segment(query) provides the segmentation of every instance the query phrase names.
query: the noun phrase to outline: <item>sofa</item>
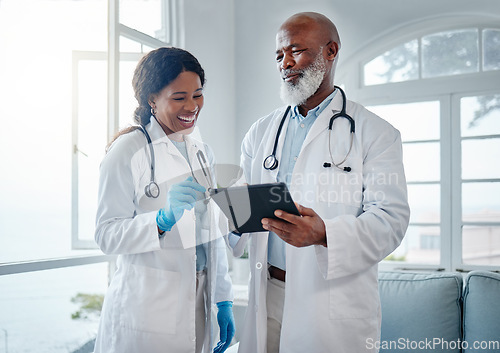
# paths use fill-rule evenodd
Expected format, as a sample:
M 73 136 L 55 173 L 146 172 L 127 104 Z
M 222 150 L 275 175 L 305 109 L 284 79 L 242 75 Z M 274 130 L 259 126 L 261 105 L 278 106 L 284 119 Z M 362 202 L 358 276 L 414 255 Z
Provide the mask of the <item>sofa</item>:
M 398 352 L 456 352 L 471 353 L 500 352 L 500 274 L 483 271 L 473 271 L 466 274 L 454 272 L 423 272 L 392 271 L 379 273 L 379 290 L 381 299 L 382 317 L 381 337 L 379 341 L 367 341 L 367 347 L 379 348 L 381 353 Z M 229 348 L 227 353 L 236 353 L 238 344 Z
M 435 272 L 431 273 L 379 272 L 379 287 L 382 311 L 382 328 L 380 341 L 375 343 L 382 352 L 500 352 L 500 274 L 483 271 L 474 271 L 467 274 Z

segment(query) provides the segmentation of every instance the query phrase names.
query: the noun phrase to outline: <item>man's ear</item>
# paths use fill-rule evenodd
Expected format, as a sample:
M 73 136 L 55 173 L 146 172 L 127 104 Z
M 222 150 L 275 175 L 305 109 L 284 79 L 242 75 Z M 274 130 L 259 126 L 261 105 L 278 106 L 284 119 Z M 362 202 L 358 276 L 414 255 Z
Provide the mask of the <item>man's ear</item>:
M 326 46 L 327 52 L 327 59 L 333 61 L 337 55 L 338 53 L 338 43 L 332 41 Z

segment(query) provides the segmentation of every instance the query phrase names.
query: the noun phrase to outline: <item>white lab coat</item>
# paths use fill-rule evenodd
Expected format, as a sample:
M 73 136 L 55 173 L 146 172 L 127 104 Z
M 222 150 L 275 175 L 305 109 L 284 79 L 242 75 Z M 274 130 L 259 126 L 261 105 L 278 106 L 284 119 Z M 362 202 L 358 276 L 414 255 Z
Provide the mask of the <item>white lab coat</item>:
M 326 168 L 322 165 L 331 160 L 328 150 L 328 125 L 333 110 L 340 111 L 343 97 L 338 93 L 327 108 L 320 114 L 307 135 L 293 171 L 290 189 L 294 201 L 316 211 L 325 223 L 328 247 L 314 246 L 299 248 L 286 244 L 286 290 L 280 348 L 281 353 L 354 353 L 367 352 L 366 345 L 367 339 L 379 340 L 381 315 L 377 279 L 377 264 L 400 244 L 408 225 L 409 215 L 406 184 L 402 161 L 402 146 L 399 132 L 386 122 L 356 103 L 347 101 L 347 113 L 355 119 L 356 129 L 352 150 L 344 166 L 350 166 L 353 170 L 348 173 L 334 167 Z M 239 348 L 239 353 L 266 353 L 266 326 L 267 250 L 268 232 L 243 234 L 239 242 L 234 234 L 230 240 L 235 256 L 240 255 L 248 238 L 251 272 L 248 307 Z M 263 168 L 263 161 L 272 151 L 277 129 L 285 109 L 279 109 L 254 123 L 242 142 L 242 167 L 248 184 L 276 182 L 278 170 L 268 171 Z M 349 122 L 341 117 L 334 122 L 331 144 L 333 159 L 337 164 L 344 158 L 349 147 Z M 280 161 L 288 118 L 278 144 L 277 157 Z
M 194 209 L 184 212 L 183 216 L 163 238 L 159 240 L 156 219 L 157 211 L 166 204 L 166 198 L 169 186 L 191 175 L 190 167 L 185 159 L 165 134 L 156 120 L 152 118 L 147 128 L 152 140 L 155 156 L 155 178 L 160 187 L 160 196 L 156 199 L 145 197 L 144 188 L 150 181 L 150 150 L 143 133 L 139 130 L 123 135 L 115 142 L 101 163 L 101 171 L 95 240 L 105 254 L 118 254 L 117 267 L 104 301 L 95 349 L 95 353 L 132 353 L 195 352 L 195 302 L 196 280 L 195 219 Z M 207 259 L 207 281 L 211 294 L 207 300 L 208 307 L 220 301 L 233 300 L 232 286 L 228 271 L 226 247 L 221 234 L 226 234 L 227 221 L 210 202 L 207 211 L 210 216 L 210 231 L 202 233 Z M 204 182 L 195 153 L 201 148 L 207 156 L 206 145 L 186 135 L 188 155 L 195 174 L 200 183 Z M 210 352 L 210 325 L 207 325 L 204 352 Z

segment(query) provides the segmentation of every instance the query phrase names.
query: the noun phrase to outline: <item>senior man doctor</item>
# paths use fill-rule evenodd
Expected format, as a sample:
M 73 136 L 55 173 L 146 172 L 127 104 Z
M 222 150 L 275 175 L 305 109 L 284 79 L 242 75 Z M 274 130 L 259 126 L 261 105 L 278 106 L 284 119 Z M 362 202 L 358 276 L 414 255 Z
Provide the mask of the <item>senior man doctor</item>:
M 277 219 L 262 219 L 263 226 L 270 232 L 246 234 L 232 240 L 234 254 L 238 256 L 249 241 L 251 276 L 249 302 L 239 348 L 239 353 L 369 352 L 366 341 L 379 339 L 381 315 L 377 281 L 378 264 L 400 244 L 408 225 L 409 215 L 400 133 L 388 123 L 356 103 L 346 100 L 339 88 L 334 86 L 334 75 L 341 45 L 337 29 L 329 19 L 319 13 L 299 13 L 286 20 L 279 29 L 276 38 L 276 63 L 282 79 L 281 96 L 290 110 L 285 118 L 286 105 L 255 122 L 243 139 L 241 161 L 247 183 L 254 184 L 282 181 L 288 186 L 302 216 L 277 211 Z M 331 132 L 329 126 L 332 116 L 341 111 L 344 103 L 353 122 L 344 117 L 334 119 Z M 276 166 L 264 161 L 272 152 L 277 139 Z M 276 133 L 283 120 L 281 134 Z M 356 132 L 351 134 L 353 124 Z

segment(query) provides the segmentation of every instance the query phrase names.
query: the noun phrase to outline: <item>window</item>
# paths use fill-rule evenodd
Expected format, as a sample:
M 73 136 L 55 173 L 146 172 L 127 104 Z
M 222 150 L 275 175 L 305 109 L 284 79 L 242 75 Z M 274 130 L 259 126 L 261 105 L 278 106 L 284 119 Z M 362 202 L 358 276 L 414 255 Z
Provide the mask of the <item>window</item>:
M 422 248 L 422 244 L 427 244 L 431 236 L 435 242 L 440 242 L 440 235 L 441 207 L 440 198 L 434 196 L 440 194 L 441 190 L 440 155 L 440 101 L 430 101 L 401 104 L 396 104 L 373 106 L 367 108 L 387 120 L 394 126 L 399 127 L 403 143 L 404 163 L 411 209 L 411 215 L 409 227 L 403 243 L 391 258 L 412 263 L 423 263 L 440 264 L 439 248 L 426 246 Z
M 428 34 L 399 45 L 376 57 L 364 65 L 364 76 L 363 81 L 365 85 L 374 85 L 392 82 L 399 82 L 418 79 L 463 74 L 500 69 L 500 29 L 487 29 L 473 28 L 471 29 L 459 29 Z
M 72 173 L 72 247 L 77 249 L 86 248 L 96 248 L 93 238 L 97 200 L 98 178 L 99 164 L 104 155 L 104 147 L 107 141 L 107 127 L 106 116 L 107 98 L 106 52 L 95 52 L 73 51 L 73 133 L 72 142 L 73 146 Z
M 71 301 L 79 294 L 85 296 L 104 295 L 115 259 L 96 250 L 93 239 L 96 205 L 98 167 L 106 144 L 119 128 L 130 123 L 135 101 L 130 87 L 131 77 L 135 64 L 144 53 L 169 41 L 182 46 L 178 22 L 169 20 L 179 17 L 179 2 L 164 0 L 111 0 L 107 1 L 41 0 L 0 0 L 0 121 L 0 160 L 3 172 L 0 187 L 0 310 L 0 352 L 5 347 L 5 351 L 48 351 L 56 353 L 75 351 L 95 336 L 98 320 L 72 320 L 71 315 L 77 312 L 81 304 Z M 122 14 L 127 26 L 118 22 L 118 13 Z M 144 12 L 147 16 L 133 16 Z
M 72 246 L 77 249 L 96 248 L 93 238 L 93 233 L 97 203 L 98 175 L 100 162 L 103 158 L 106 145 L 120 129 L 134 123 L 132 117 L 136 102 L 131 86 L 133 72 L 137 63 L 144 54 L 150 50 L 168 44 L 155 37 L 178 41 L 172 28 L 165 28 L 162 22 L 167 20 L 163 10 L 173 17 L 175 9 L 165 0 L 109 0 L 112 13 L 109 29 L 109 44 L 107 52 L 85 51 L 73 51 L 73 136 L 72 209 Z M 119 13 L 119 18 L 114 14 Z
M 477 29 L 463 29 L 432 34 L 422 37 L 421 43 L 422 49 L 422 77 L 431 77 L 444 76 L 475 72 L 479 71 L 478 33 Z
M 0 276 L 0 309 L 2 313 L 0 320 L 0 352 L 50 352 L 63 353 L 74 352 L 94 338 L 98 324 L 98 316 L 92 311 L 81 310 L 85 303 L 76 301 L 77 296 L 95 296 L 94 300 L 88 304 L 99 305 L 102 300 L 102 295 L 107 288 L 107 262 L 82 266 L 70 267 L 5 276 Z M 78 318 L 78 311 L 82 312 Z
M 417 40 L 412 40 L 384 53 L 371 61 L 364 66 L 364 72 L 365 84 L 370 85 L 377 84 L 381 84 L 389 82 L 398 82 L 415 79 L 419 78 L 418 44 Z
M 119 23 L 143 33 L 151 37 L 165 39 L 162 30 L 162 15 L 163 5 L 161 0 L 149 0 L 145 1 L 131 0 L 119 0 Z
M 0 258 L 3 263 L 98 254 L 94 251 L 73 251 L 71 243 L 71 237 L 72 119 L 72 64 L 74 51 L 106 52 L 107 42 L 107 7 L 105 1 L 56 1 L 2 0 L 0 6 L 0 95 L 2 102 L 0 106 L 0 158 L 2 165 L 2 182 L 0 186 Z M 79 107 L 95 117 L 99 112 L 99 101 L 83 101 Z M 105 82 L 96 70 L 89 79 L 95 78 L 92 87 L 98 93 L 105 90 Z M 86 147 L 81 146 L 84 153 L 91 153 Z M 97 68 L 88 66 L 91 71 Z
M 500 29 L 487 29 L 483 31 L 483 42 L 482 44 L 484 49 L 483 64 L 483 70 L 500 70 Z
M 99 174 L 99 165 L 105 153 L 105 147 L 108 143 L 107 94 L 107 56 L 105 52 L 91 52 L 73 51 L 73 58 L 73 159 L 72 184 L 72 247 L 78 249 L 91 249 L 97 247 L 94 241 L 94 232 Z M 131 85 L 133 71 L 137 62 L 143 54 L 139 52 L 126 52 L 120 54 L 118 97 L 119 95 L 118 112 L 118 128 L 122 128 L 132 124 L 132 113 L 135 107 L 135 100 Z
M 345 84 L 350 96 L 359 101 L 401 131 L 411 213 L 409 228 L 402 243 L 381 266 L 386 268 L 462 270 L 481 269 L 500 269 L 500 169 L 500 86 L 500 29 L 486 22 L 483 24 L 426 32 L 427 27 L 436 28 L 437 24 L 423 27 L 420 34 L 399 43 L 395 39 L 389 40 L 394 46 L 363 61 L 359 88 L 350 77 L 351 86 Z M 374 48 L 368 48 L 366 53 L 375 53 Z
M 421 234 L 420 239 L 420 249 L 426 250 L 430 249 L 439 251 L 440 247 L 440 238 L 434 234 Z
M 500 194 L 500 169 L 498 165 L 500 158 L 500 94 L 498 95 L 464 97 L 460 99 L 461 115 L 461 161 L 462 171 L 461 175 L 462 195 L 462 244 L 463 260 L 464 264 L 483 265 L 500 265 L 500 202 L 498 198 Z

